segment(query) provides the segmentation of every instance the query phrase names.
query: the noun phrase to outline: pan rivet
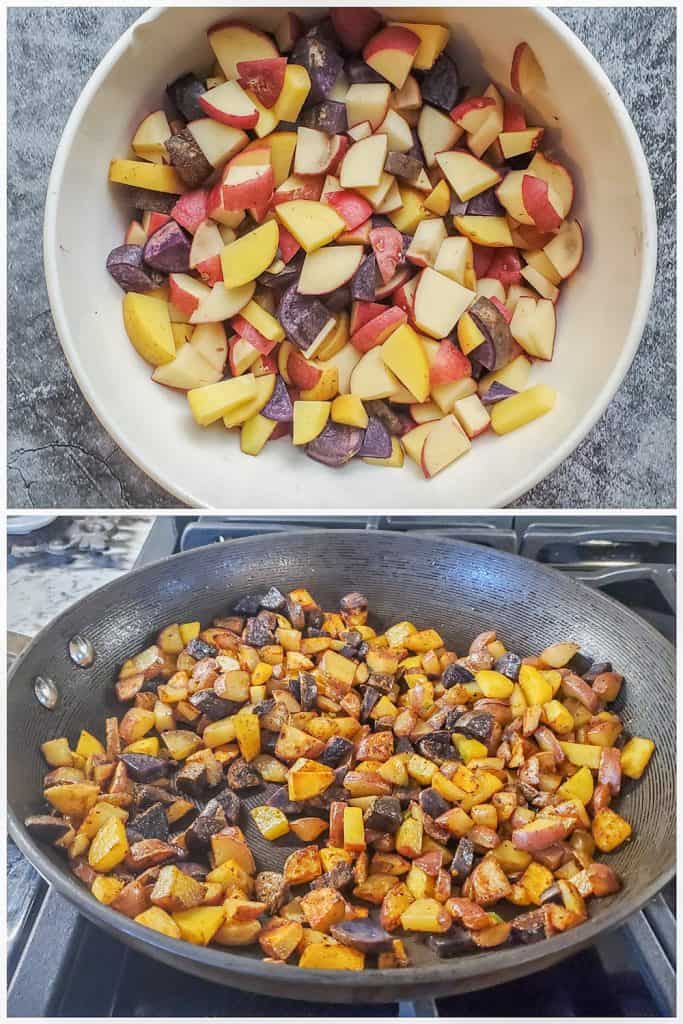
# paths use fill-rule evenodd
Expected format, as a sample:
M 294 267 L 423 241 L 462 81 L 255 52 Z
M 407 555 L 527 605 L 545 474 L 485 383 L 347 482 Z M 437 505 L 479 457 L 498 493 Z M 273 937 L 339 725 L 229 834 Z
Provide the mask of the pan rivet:
M 95 652 L 92 643 L 86 638 L 77 634 L 69 641 L 69 655 L 72 661 L 80 667 L 87 668 L 91 666 L 94 660 Z
M 59 695 L 57 687 L 54 681 L 48 677 L 36 676 L 34 683 L 34 691 L 36 698 L 41 705 L 50 710 L 54 709 L 58 703 Z

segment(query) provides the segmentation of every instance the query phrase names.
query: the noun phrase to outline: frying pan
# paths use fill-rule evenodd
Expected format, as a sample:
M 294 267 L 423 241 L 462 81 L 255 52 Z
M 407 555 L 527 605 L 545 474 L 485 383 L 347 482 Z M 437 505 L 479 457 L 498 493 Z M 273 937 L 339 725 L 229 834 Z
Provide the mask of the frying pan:
M 457 993 L 501 983 L 556 963 L 632 915 L 672 877 L 675 861 L 675 696 L 673 647 L 647 624 L 621 605 L 548 568 L 516 556 L 465 543 L 379 532 L 308 530 L 226 542 L 178 555 L 126 575 L 81 600 L 41 630 L 13 667 L 8 690 L 8 795 L 10 836 L 43 877 L 92 921 L 132 947 L 181 970 L 222 984 L 281 997 L 338 1003 L 391 1002 Z M 305 585 L 325 607 L 334 607 L 343 593 L 358 589 L 368 597 L 372 623 L 379 629 L 404 618 L 438 629 L 449 647 L 462 652 L 477 633 L 494 627 L 509 648 L 525 656 L 555 641 L 571 638 L 596 659 L 610 659 L 627 679 L 617 706 L 628 733 L 654 738 L 658 748 L 642 780 L 625 784 L 618 806 L 635 828 L 633 839 L 608 859 L 625 882 L 621 893 L 592 902 L 587 923 L 540 943 L 440 961 L 421 943 L 413 944 L 413 966 L 399 970 L 368 970 L 343 976 L 333 971 L 303 971 L 295 966 L 263 963 L 259 950 L 201 948 L 157 934 L 97 902 L 72 875 L 59 852 L 34 842 L 23 827 L 24 816 L 42 811 L 41 784 L 45 768 L 38 746 L 45 739 L 62 735 L 74 738 L 82 727 L 101 735 L 105 717 L 120 711 L 112 695 L 119 664 L 153 640 L 160 626 L 192 617 L 207 623 L 247 593 L 261 592 L 273 584 L 284 590 Z M 245 826 L 260 868 L 278 868 L 289 851 L 283 840 L 269 844 Z M 77 668 L 69 658 L 68 643 L 76 633 L 89 639 L 95 648 L 95 662 L 87 669 Z M 48 675 L 55 681 L 61 697 L 55 710 L 44 709 L 34 697 L 34 679 Z

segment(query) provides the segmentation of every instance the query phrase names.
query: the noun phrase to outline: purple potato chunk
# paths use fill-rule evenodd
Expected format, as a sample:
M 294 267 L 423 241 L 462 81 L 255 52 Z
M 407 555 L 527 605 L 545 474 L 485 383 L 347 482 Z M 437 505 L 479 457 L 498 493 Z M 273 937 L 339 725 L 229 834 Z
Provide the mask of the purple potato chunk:
M 308 72 L 311 80 L 311 90 L 308 98 L 313 103 L 325 100 L 331 92 L 343 68 L 344 63 L 325 27 L 321 25 L 313 28 L 297 41 L 290 56 L 290 62 L 304 66 Z
M 333 319 L 328 309 L 317 298 L 299 295 L 296 289 L 296 285 L 291 285 L 282 296 L 278 310 L 278 318 L 288 338 L 299 348 L 305 351 L 313 344 L 320 333 L 325 330 Z
M 212 720 L 217 720 L 236 713 L 240 706 L 238 703 L 223 698 L 210 689 L 204 689 L 196 692 L 190 695 L 188 699 L 189 703 L 203 714 Z
M 129 777 L 135 782 L 147 782 L 168 774 L 172 769 L 173 765 L 169 760 L 150 755 L 135 753 L 124 753 L 119 756 L 119 760 L 125 764 Z
M 175 108 L 187 122 L 205 117 L 206 113 L 199 104 L 199 96 L 203 95 L 206 91 L 205 85 L 192 72 L 181 76 L 168 86 L 166 90 L 169 99 Z
M 378 953 L 392 949 L 392 938 L 377 922 L 369 918 L 358 918 L 330 926 L 330 932 L 332 937 L 342 944 L 353 948 L 365 953 Z
M 469 353 L 469 357 L 473 364 L 477 364 L 482 370 L 491 371 L 495 369 L 496 363 L 496 353 L 493 341 L 490 337 L 485 337 L 485 341 Z
M 392 834 L 398 831 L 402 821 L 401 804 L 399 799 L 395 796 L 380 796 L 374 802 L 364 813 L 364 824 L 367 829 Z
M 466 203 L 466 214 L 469 216 L 503 216 L 505 212 L 497 198 L 494 188 L 489 188 L 475 196 Z
M 425 162 L 425 158 L 424 153 L 417 131 L 416 127 L 411 127 L 412 140 L 413 140 L 411 149 L 407 151 L 407 155 L 408 155 L 417 160 L 424 166 Z
M 475 739 L 485 744 L 490 743 L 495 721 L 494 716 L 487 712 L 467 711 L 458 718 L 457 725 L 457 731 L 464 734 L 468 738 Z
M 349 285 L 344 285 L 325 295 L 324 303 L 331 313 L 338 313 L 343 311 L 349 307 L 351 303 L 351 293 Z
M 155 269 L 168 273 L 186 272 L 190 269 L 189 262 L 191 243 L 187 235 L 174 220 L 167 222 L 151 235 L 144 247 L 143 256 L 144 262 Z
M 302 111 L 299 120 L 302 125 L 322 132 L 329 135 L 336 135 L 347 131 L 347 117 L 345 104 L 330 100 L 325 100 L 320 103 Z
M 24 825 L 31 837 L 41 842 L 54 843 L 60 839 L 69 832 L 71 826 L 68 822 L 60 818 L 49 815 L 35 815 L 25 818 Z
M 416 183 L 423 168 L 423 164 L 417 159 L 407 153 L 389 152 L 385 160 L 384 169 L 387 173 L 391 174 L 411 184 Z
M 122 245 L 113 249 L 107 258 L 106 265 L 107 270 L 122 289 L 127 292 L 147 292 L 156 286 L 158 282 L 155 278 L 143 265 L 143 247 L 135 245 Z
M 451 806 L 433 787 L 421 791 L 419 801 L 421 807 L 425 814 L 434 819 L 438 818 L 442 814 L 448 811 Z
M 279 273 L 272 273 L 268 271 L 264 271 L 258 278 L 258 283 L 267 287 L 280 289 L 284 289 L 297 282 L 300 275 L 305 255 L 303 252 L 298 252 L 284 267 Z
M 511 922 L 511 939 L 522 944 L 530 944 L 546 938 L 548 934 L 546 912 L 542 907 L 513 918 Z
M 442 684 L 444 688 L 448 689 L 457 684 L 462 684 L 474 681 L 474 675 L 465 666 L 454 663 L 447 666 L 442 675 Z
M 363 260 L 353 277 L 351 283 L 351 298 L 364 301 L 374 301 L 378 275 L 376 261 L 374 253 L 370 253 Z
M 518 680 L 519 672 L 522 664 L 520 656 L 512 652 L 507 652 L 497 659 L 494 664 L 494 669 L 498 672 L 504 675 L 515 682 Z
M 350 84 L 385 84 L 386 80 L 381 75 L 359 58 L 355 58 L 347 61 L 345 69 Z
M 334 768 L 341 766 L 343 762 L 349 764 L 353 753 L 354 747 L 352 742 L 345 737 L 337 736 L 333 736 L 327 742 L 325 748 L 320 756 L 321 763 Z
M 171 162 L 184 182 L 192 189 L 199 188 L 213 172 L 213 167 L 207 160 L 203 152 L 192 135 L 188 128 L 166 139 L 165 147 L 169 155 Z
M 479 296 L 469 310 L 469 314 L 484 336 L 493 348 L 493 357 L 487 348 L 485 361 L 480 351 L 485 347 L 481 345 L 471 353 L 471 357 L 489 370 L 498 369 L 510 362 L 513 351 L 513 340 L 508 323 L 498 308 L 487 297 Z
M 130 199 L 132 206 L 139 210 L 149 211 L 170 214 L 177 200 L 177 195 L 175 194 L 157 192 L 152 190 L 141 188 L 124 186 L 130 190 L 127 194 Z
M 392 447 L 391 435 L 382 421 L 377 417 L 371 416 L 368 423 L 361 448 L 358 454 L 362 457 L 381 458 L 387 458 L 391 457 Z
M 430 934 L 427 939 L 427 945 L 436 953 L 439 958 L 450 958 L 467 953 L 472 952 L 475 948 L 471 933 L 466 929 L 458 925 L 452 925 L 448 932 L 440 934 Z
M 361 449 L 364 433 L 361 429 L 328 421 L 321 434 L 305 446 L 306 453 L 309 457 L 330 467 L 335 468 L 341 467 L 351 460 Z
M 488 405 L 494 404 L 509 397 L 513 396 L 519 392 L 497 381 L 494 381 L 481 399 L 483 404 Z
M 462 836 L 459 841 L 454 856 L 449 869 L 451 875 L 457 884 L 462 884 L 472 871 L 474 864 L 474 846 L 471 840 L 466 836 Z
M 273 393 L 271 397 L 262 410 L 262 414 L 265 418 L 279 422 L 292 422 L 293 418 L 293 405 L 288 391 L 283 378 L 278 375 Z
M 404 424 L 398 415 L 385 400 L 369 400 L 364 403 L 368 415 L 378 418 L 383 424 L 389 433 L 395 436 L 401 436 L 404 432 Z
M 430 70 L 426 72 L 420 83 L 423 103 L 428 103 L 448 114 L 457 104 L 460 88 L 458 72 L 455 64 L 451 58 L 444 53 L 438 59 Z
M 169 836 L 169 826 L 167 816 L 161 803 L 157 802 L 135 817 L 130 823 L 130 827 L 144 839 L 158 839 L 165 842 Z
M 451 736 L 450 732 L 443 730 L 438 730 L 420 737 L 416 744 L 419 753 L 424 757 L 435 762 L 437 764 L 441 764 L 450 759 L 453 754 L 453 748 L 451 742 Z

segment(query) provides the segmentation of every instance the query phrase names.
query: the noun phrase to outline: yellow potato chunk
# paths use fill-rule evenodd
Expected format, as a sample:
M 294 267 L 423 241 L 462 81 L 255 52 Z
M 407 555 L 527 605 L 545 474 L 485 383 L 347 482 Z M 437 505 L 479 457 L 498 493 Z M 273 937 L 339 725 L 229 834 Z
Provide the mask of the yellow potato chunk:
M 193 417 L 200 426 L 207 426 L 225 416 L 243 404 L 256 397 L 256 385 L 254 375 L 249 373 L 213 384 L 193 389 L 187 392 L 188 400 Z
M 603 852 L 611 852 L 619 846 L 631 836 L 632 832 L 631 824 L 610 808 L 604 808 L 595 815 L 592 825 L 592 834 L 598 848 Z
M 180 937 L 193 944 L 204 946 L 208 945 L 225 920 L 225 907 L 197 907 L 186 910 L 175 912 L 172 917 L 180 931 Z
M 92 869 L 105 873 L 111 870 L 125 858 L 129 850 L 129 846 L 124 824 L 118 817 L 112 817 L 105 821 L 93 839 L 88 852 L 88 861 Z
M 123 302 L 124 325 L 130 341 L 143 359 L 155 367 L 171 362 L 175 357 L 175 344 L 171 327 L 168 303 L 143 294 L 128 292 L 125 296 Z
M 92 893 L 98 901 L 108 906 L 123 889 L 124 885 L 123 881 L 114 877 L 98 875 L 93 882 L 91 889 Z
M 315 439 L 322 431 L 326 425 L 330 415 L 331 403 L 327 401 L 314 401 L 296 400 L 294 404 L 293 436 L 292 441 L 294 445 L 303 445 Z
M 357 427 L 363 429 L 367 427 L 369 420 L 368 415 L 360 398 L 354 395 L 340 395 L 333 400 L 330 414 L 333 421 L 339 423 Z
M 261 805 L 253 808 L 249 812 L 252 819 L 263 836 L 270 841 L 274 840 L 288 833 L 290 829 L 288 821 L 285 815 L 279 809 L 265 805 Z
M 73 764 L 73 756 L 69 746 L 68 738 L 61 737 L 53 740 L 47 741 L 41 745 L 41 751 L 47 763 L 52 767 L 71 767 Z
M 328 945 L 320 943 L 314 943 L 306 946 L 299 960 L 299 967 L 312 969 L 329 970 L 363 970 L 365 965 L 365 955 L 360 951 L 340 945 Z
M 109 181 L 143 189 L 173 194 L 183 194 L 188 189 L 173 167 L 167 165 L 155 164 L 144 161 L 136 161 L 124 159 L 110 161 L 109 170 Z
M 224 284 L 226 288 L 236 288 L 253 281 L 270 266 L 276 256 L 279 237 L 277 222 L 270 220 L 225 246 L 221 254 Z
M 401 925 L 407 931 L 442 933 L 447 931 L 452 923 L 450 915 L 440 903 L 432 898 L 415 899 L 401 914 Z
M 639 779 L 644 772 L 656 746 L 653 741 L 639 737 L 632 737 L 624 746 L 621 752 L 621 767 L 623 774 L 630 778 Z
M 430 395 L 430 369 L 424 345 L 421 336 L 406 323 L 394 330 L 381 347 L 382 359 L 386 365 L 419 402 L 425 402 Z
M 507 700 L 511 695 L 514 687 L 513 681 L 501 673 L 490 670 L 481 670 L 475 674 L 475 681 L 486 698 Z
M 276 216 L 308 254 L 331 242 L 346 230 L 346 224 L 333 208 L 325 203 L 308 200 L 294 200 L 276 205 Z
M 171 916 L 165 911 L 159 907 L 151 907 L 134 918 L 136 922 L 169 937 L 181 939 L 181 930 Z
M 550 411 L 554 406 L 557 395 L 555 390 L 544 384 L 538 384 L 518 394 L 505 399 L 492 407 L 491 414 L 491 425 L 494 432 L 500 435 L 513 431 Z

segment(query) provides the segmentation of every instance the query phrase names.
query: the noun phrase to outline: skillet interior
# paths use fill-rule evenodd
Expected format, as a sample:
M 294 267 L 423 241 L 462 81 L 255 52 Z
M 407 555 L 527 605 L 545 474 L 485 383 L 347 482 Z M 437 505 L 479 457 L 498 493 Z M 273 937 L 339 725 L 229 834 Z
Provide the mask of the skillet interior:
M 188 971 L 227 984 L 271 994 L 333 1002 L 384 1001 L 472 989 L 497 983 L 551 964 L 631 914 L 673 874 L 675 855 L 675 710 L 674 653 L 672 647 L 646 623 L 614 601 L 534 562 L 474 545 L 393 534 L 349 530 L 278 534 L 235 541 L 187 552 L 123 577 L 75 604 L 39 634 L 11 672 L 8 699 L 8 792 L 11 835 L 40 872 L 90 918 L 142 951 Z M 206 624 L 246 593 L 265 589 L 271 583 L 286 589 L 305 585 L 324 606 L 335 607 L 342 594 L 358 588 L 368 596 L 372 624 L 383 628 L 404 617 L 439 630 L 451 648 L 461 652 L 479 631 L 494 627 L 508 647 L 523 655 L 535 653 L 550 642 L 571 638 L 595 658 L 610 658 L 627 679 L 617 706 L 628 732 L 654 738 L 658 748 L 642 781 L 625 785 L 619 807 L 634 826 L 634 839 L 609 859 L 625 881 L 622 894 L 592 902 L 590 922 L 538 945 L 481 954 L 452 961 L 435 961 L 423 945 L 415 967 L 393 972 L 371 970 L 351 976 L 340 986 L 338 974 L 262 964 L 260 953 L 203 949 L 160 936 L 97 903 L 69 872 L 61 855 L 32 841 L 20 822 L 43 807 L 40 795 L 44 764 L 38 746 L 44 739 L 64 734 L 74 739 L 82 727 L 101 735 L 105 715 L 122 711 L 113 699 L 112 686 L 119 664 L 153 639 L 161 625 L 196 617 Z M 98 656 L 90 670 L 76 669 L 67 656 L 67 641 L 77 632 L 91 638 Z M 61 700 L 55 712 L 44 710 L 33 697 L 33 678 L 48 673 L 59 685 Z M 262 868 L 280 862 L 287 851 L 249 834 Z

